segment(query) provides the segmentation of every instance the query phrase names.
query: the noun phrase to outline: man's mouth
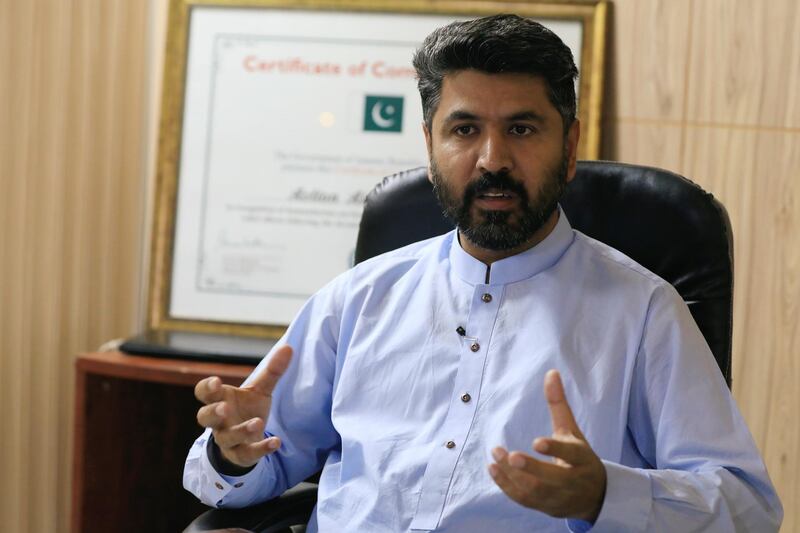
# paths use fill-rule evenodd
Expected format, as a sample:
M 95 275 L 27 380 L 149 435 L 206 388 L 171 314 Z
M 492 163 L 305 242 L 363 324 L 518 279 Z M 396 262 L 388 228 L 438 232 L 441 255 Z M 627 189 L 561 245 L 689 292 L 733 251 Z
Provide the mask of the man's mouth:
M 512 208 L 516 205 L 518 197 L 516 193 L 508 190 L 497 190 L 496 189 L 482 192 L 476 195 L 476 204 L 481 208 L 487 210 L 500 210 Z
M 512 193 L 508 192 L 486 192 L 478 195 L 478 197 L 485 198 L 513 198 L 516 196 Z

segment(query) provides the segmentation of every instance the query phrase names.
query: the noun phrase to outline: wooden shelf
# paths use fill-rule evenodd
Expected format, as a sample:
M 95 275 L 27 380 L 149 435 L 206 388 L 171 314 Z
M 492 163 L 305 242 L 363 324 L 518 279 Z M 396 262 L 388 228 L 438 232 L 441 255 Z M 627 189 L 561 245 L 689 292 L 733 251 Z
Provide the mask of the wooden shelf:
M 75 443 L 73 461 L 72 533 L 116 532 L 179 532 L 206 508 L 182 487 L 182 470 L 187 451 L 201 431 L 195 417 L 200 404 L 193 397 L 193 386 L 202 378 L 217 374 L 226 384 L 239 385 L 255 366 L 129 355 L 118 352 L 81 354 L 76 361 Z

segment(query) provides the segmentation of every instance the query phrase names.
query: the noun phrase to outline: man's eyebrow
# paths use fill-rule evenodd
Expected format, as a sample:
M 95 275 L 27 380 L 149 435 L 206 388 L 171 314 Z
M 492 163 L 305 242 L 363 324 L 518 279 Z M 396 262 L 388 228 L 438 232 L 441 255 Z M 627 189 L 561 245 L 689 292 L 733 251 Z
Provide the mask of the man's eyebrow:
M 480 118 L 476 115 L 467 111 L 461 110 L 455 110 L 448 115 L 444 120 L 445 123 L 456 121 L 465 120 L 477 121 Z
M 528 121 L 540 123 L 545 123 L 546 121 L 545 117 L 537 112 L 528 110 L 512 114 L 505 119 L 510 122 L 519 121 Z M 455 121 L 467 120 L 470 121 L 478 121 L 480 117 L 470 112 L 462 110 L 455 110 L 446 117 L 443 122 L 448 123 Z
M 542 115 L 533 111 L 525 111 L 523 112 L 516 113 L 507 118 L 508 121 L 529 121 L 541 123 L 545 123 L 546 121 L 545 117 Z

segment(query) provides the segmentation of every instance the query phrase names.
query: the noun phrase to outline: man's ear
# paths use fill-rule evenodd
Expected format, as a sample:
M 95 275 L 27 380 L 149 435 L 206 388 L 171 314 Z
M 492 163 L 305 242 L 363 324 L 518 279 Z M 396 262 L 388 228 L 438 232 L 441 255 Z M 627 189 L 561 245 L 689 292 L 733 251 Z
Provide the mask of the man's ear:
M 422 127 L 426 145 L 428 156 L 428 180 L 432 183 L 432 177 L 430 165 L 430 161 L 432 161 L 432 139 L 431 134 L 425 122 L 423 122 Z
M 576 169 L 578 147 L 580 136 L 580 121 L 576 118 L 570 127 L 565 138 L 568 162 L 566 179 L 568 183 L 570 181 L 575 177 Z

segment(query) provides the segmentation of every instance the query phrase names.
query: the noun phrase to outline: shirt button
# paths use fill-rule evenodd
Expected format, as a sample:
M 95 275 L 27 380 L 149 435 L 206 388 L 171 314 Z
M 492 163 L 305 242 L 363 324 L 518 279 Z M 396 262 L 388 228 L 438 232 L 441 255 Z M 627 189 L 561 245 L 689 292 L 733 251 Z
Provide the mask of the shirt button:
M 476 352 L 479 351 L 480 347 L 480 346 L 477 342 L 473 342 L 470 347 L 470 348 L 472 352 Z
M 488 293 L 484 293 L 481 298 L 483 302 L 488 303 L 492 301 L 492 295 Z
M 467 403 L 471 400 L 471 398 L 470 394 L 466 393 L 461 396 L 461 398 L 462 402 Z
M 451 440 L 446 443 L 446 447 L 449 449 L 451 449 L 455 447 L 456 446 L 455 442 Z
M 244 483 L 243 482 L 239 482 L 235 484 L 234 485 L 235 488 L 239 488 L 243 486 Z
M 218 482 L 215 482 L 215 487 L 220 490 L 223 490 L 224 488 L 222 484 Z

